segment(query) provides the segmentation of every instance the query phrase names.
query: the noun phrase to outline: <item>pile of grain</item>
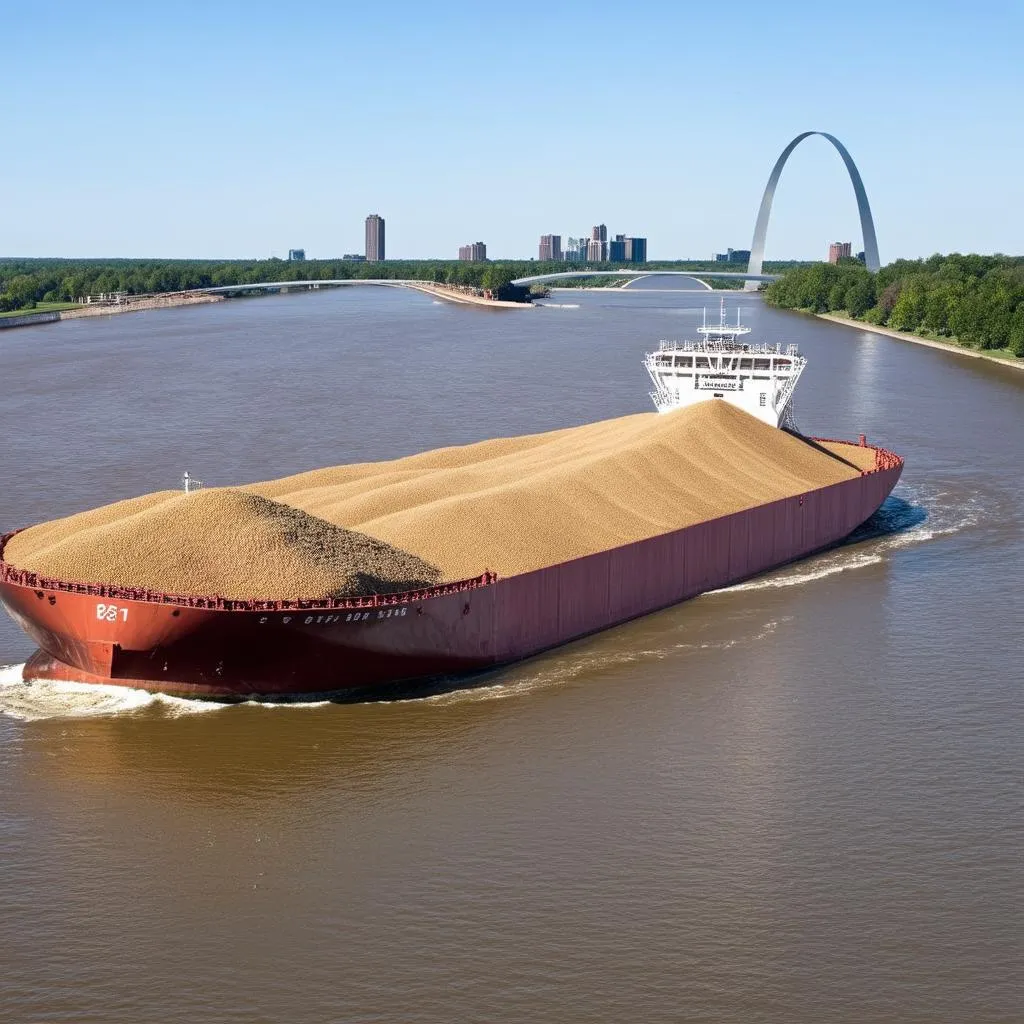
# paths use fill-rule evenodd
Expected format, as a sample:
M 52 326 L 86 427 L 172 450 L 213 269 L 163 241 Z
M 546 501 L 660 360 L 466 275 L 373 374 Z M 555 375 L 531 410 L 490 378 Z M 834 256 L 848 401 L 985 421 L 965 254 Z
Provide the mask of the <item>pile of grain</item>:
M 240 489 L 210 489 L 189 493 L 166 491 L 125 501 L 26 530 L 12 539 L 5 552 L 5 559 L 21 567 L 55 578 L 155 589 L 169 593 L 264 599 L 363 595 L 396 592 L 428 586 L 440 581 L 440 571 L 418 558 L 364 534 L 346 530 L 291 507 Z
M 320 596 L 345 592 L 345 586 L 396 585 L 407 578 L 461 580 L 489 569 L 503 575 L 521 573 L 851 478 L 860 470 L 831 452 L 771 427 L 725 402 L 708 401 L 667 414 L 640 414 L 537 435 L 493 440 L 458 448 L 441 449 L 389 462 L 338 466 L 234 490 L 151 495 L 27 530 L 11 541 L 5 556 L 14 564 L 55 576 L 143 585 L 181 593 L 221 593 L 227 596 Z M 296 527 L 279 509 L 298 510 L 308 543 L 293 540 Z

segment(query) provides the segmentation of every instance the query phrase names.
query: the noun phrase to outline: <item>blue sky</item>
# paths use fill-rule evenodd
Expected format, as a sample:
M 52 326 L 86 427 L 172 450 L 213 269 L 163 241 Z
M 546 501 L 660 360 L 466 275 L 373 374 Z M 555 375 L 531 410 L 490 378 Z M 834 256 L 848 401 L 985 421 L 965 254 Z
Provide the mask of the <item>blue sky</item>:
M 949 251 L 1024 252 L 1024 3 L 762 3 L 564 2 L 552 5 L 445 2 L 303 3 L 21 4 L 0 0 L 0 255 L 60 256 L 265 257 L 303 246 L 312 258 L 362 251 L 365 214 L 386 216 L 388 257 L 454 257 L 460 244 L 483 239 L 492 258 L 534 257 L 540 233 L 576 235 L 603 221 L 611 232 L 648 236 L 650 258 L 706 258 L 717 249 L 748 247 L 761 190 L 777 154 L 796 133 L 810 129 L 832 132 L 847 145 L 860 169 L 874 212 L 882 261 Z M 780 183 L 768 237 L 767 258 L 818 258 L 833 239 L 861 241 L 853 194 L 838 156 L 823 139 L 809 139 L 796 150 Z

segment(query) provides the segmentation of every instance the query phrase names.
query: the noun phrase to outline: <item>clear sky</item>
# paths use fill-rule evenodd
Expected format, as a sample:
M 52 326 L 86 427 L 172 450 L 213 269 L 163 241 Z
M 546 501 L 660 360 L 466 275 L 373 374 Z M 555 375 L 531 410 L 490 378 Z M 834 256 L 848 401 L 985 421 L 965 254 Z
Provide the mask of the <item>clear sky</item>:
M 874 213 L 882 261 L 949 251 L 1024 252 L 1024 1 L 991 0 L 973 4 L 895 0 L 852 3 L 726 0 L 703 4 L 638 0 L 552 3 L 376 2 L 227 3 L 0 2 L 0 256 L 265 257 L 303 246 L 311 258 L 363 251 L 364 216 L 375 211 L 386 217 L 388 257 L 456 257 L 459 244 L 483 239 L 492 258 L 536 257 L 539 234 L 579 235 L 601 221 L 614 233 L 648 236 L 650 259 L 705 258 L 726 247 L 748 248 L 764 181 L 783 146 L 800 130 L 826 130 L 844 141 L 860 169 Z M 821 258 L 831 240 L 861 241 L 853 194 L 839 156 L 816 137 L 797 148 L 780 183 L 768 237 L 766 258 Z

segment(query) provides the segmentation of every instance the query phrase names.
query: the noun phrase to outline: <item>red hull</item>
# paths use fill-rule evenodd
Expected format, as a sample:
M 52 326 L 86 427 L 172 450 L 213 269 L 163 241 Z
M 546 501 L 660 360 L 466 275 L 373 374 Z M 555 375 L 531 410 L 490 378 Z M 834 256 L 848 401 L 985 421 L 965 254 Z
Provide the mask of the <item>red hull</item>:
M 877 469 L 844 482 L 529 573 L 498 579 L 491 576 L 424 591 L 366 599 L 299 602 L 244 602 L 210 598 L 184 598 L 41 579 L 0 562 L 0 602 L 41 648 L 25 667 L 25 678 L 54 678 L 118 684 L 180 695 L 223 698 L 339 692 L 403 681 L 464 674 L 506 664 L 790 562 L 839 542 L 875 512 L 897 483 L 904 463 L 897 455 L 876 448 Z

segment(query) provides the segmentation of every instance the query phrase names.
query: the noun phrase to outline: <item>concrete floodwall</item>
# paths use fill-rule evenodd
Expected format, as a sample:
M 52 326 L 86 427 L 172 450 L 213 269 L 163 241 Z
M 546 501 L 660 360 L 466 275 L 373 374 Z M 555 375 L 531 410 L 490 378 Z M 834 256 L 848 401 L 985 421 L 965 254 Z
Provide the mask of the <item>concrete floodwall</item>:
M 4 317 L 0 317 L 0 329 L 44 323 L 57 321 L 61 319 L 61 313 L 58 311 L 47 311 L 49 312 L 29 313 L 20 316 Z

